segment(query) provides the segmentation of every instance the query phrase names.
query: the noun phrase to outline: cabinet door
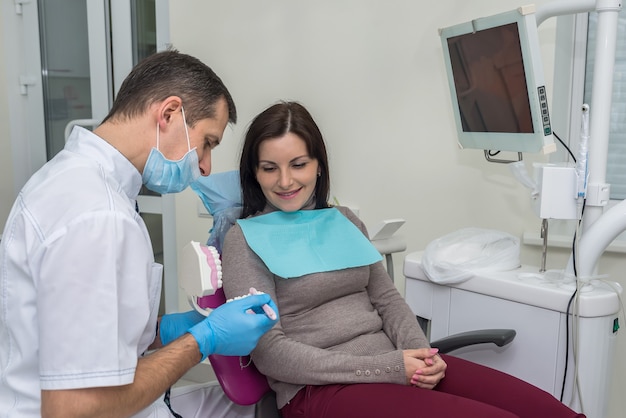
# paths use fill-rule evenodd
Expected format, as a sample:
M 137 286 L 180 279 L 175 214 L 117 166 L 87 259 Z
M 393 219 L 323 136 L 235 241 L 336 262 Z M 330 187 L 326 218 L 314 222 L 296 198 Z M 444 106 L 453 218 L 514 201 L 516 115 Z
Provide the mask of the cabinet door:
M 488 328 L 501 328 L 514 329 L 517 334 L 513 342 L 502 348 L 492 345 L 477 345 L 455 351 L 453 355 L 506 372 L 554 394 L 556 374 L 556 370 L 559 364 L 559 340 L 561 333 L 561 314 L 557 312 L 529 305 L 457 289 L 451 289 L 449 325 L 447 324 L 448 334 Z M 434 320 L 432 326 L 447 326 Z

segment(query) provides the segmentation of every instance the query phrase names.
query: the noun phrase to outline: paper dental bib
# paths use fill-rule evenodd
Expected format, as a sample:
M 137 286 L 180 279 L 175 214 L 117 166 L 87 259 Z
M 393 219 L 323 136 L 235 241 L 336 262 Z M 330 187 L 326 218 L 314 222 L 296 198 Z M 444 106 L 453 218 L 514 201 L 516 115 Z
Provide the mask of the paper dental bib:
M 271 272 L 283 278 L 292 278 L 314 273 L 324 272 L 368 265 L 378 262 L 383 258 L 371 243 L 356 226 L 335 208 L 314 210 L 305 210 L 293 212 L 274 212 L 256 217 L 237 221 L 249 246 L 263 261 Z

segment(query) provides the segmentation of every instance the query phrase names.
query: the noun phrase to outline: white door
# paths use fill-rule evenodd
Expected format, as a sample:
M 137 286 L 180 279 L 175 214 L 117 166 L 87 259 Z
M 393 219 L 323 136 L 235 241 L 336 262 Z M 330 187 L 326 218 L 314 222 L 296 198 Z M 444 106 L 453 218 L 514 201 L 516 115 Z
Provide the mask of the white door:
M 4 32 L 5 36 L 15 36 L 16 41 L 7 55 L 17 56 L 14 71 L 19 81 L 19 105 L 12 120 L 18 128 L 12 128 L 12 142 L 15 184 L 17 191 L 34 172 L 63 148 L 68 130 L 72 125 L 80 125 L 90 128 L 98 124 L 106 115 L 123 80 L 135 63 L 145 56 L 167 47 L 169 36 L 167 0 L 38 0 L 34 1 L 15 1 L 12 8 L 3 3 L 4 23 L 8 25 Z M 164 263 L 164 292 L 162 311 L 176 311 L 178 304 L 176 273 L 175 223 L 174 196 L 162 196 L 143 190 L 139 200 L 141 214 L 149 228 L 157 261 Z

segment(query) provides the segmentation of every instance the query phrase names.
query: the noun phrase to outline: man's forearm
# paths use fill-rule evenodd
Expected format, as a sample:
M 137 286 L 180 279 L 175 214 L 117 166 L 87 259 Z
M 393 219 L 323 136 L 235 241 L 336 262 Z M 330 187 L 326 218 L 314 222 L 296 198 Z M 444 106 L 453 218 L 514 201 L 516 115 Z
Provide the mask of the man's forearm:
M 133 383 L 128 385 L 120 386 L 66 390 L 50 390 L 42 391 L 42 398 L 41 409 L 42 417 L 124 417 L 133 415 L 148 406 L 158 398 L 190 369 L 200 361 L 201 355 L 196 340 L 189 334 L 185 334 L 170 344 L 138 360 Z

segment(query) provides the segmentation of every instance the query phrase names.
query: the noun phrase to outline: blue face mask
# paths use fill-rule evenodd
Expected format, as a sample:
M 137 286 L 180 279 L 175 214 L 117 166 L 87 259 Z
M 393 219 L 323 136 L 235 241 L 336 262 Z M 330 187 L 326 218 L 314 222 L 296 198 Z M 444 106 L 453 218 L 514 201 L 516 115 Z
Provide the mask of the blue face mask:
M 157 123 L 157 127 L 156 148 L 152 148 L 145 165 L 142 176 L 143 182 L 148 189 L 161 194 L 174 193 L 181 192 L 200 176 L 199 163 L 196 148 L 191 149 L 184 109 L 181 106 L 181 111 L 189 150 L 182 158 L 176 161 L 167 159 L 158 149 L 160 131 Z

